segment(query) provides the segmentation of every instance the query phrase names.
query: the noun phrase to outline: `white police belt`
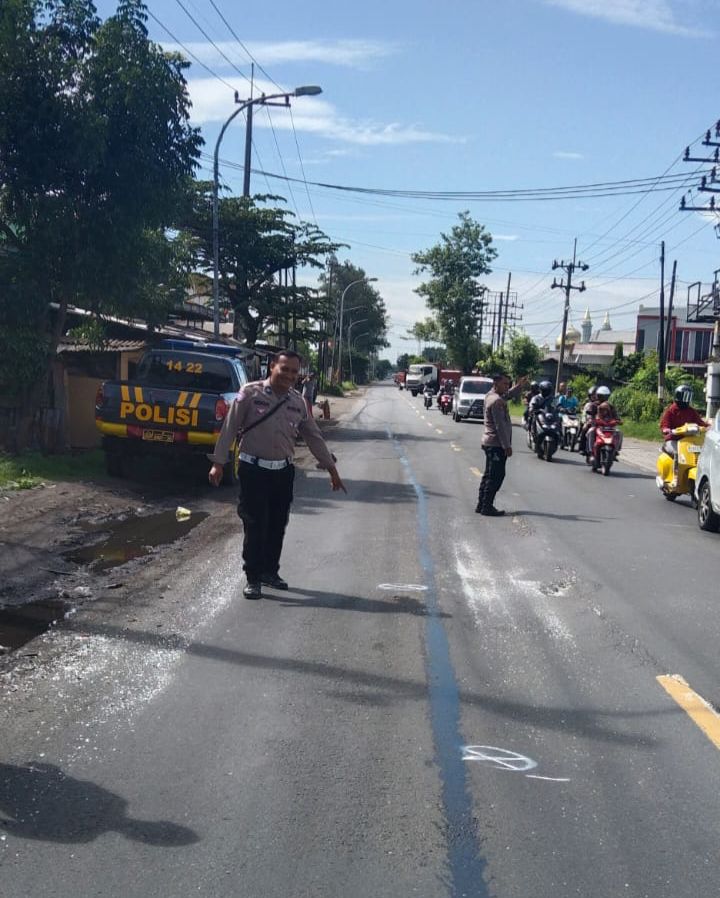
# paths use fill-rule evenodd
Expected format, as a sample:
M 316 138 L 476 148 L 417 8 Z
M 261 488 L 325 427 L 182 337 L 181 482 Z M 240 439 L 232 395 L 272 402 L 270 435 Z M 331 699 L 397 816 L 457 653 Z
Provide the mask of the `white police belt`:
M 277 470 L 284 469 L 292 463 L 291 459 L 271 460 L 264 459 L 242 452 L 239 455 L 241 461 L 266 469 L 273 470 Z

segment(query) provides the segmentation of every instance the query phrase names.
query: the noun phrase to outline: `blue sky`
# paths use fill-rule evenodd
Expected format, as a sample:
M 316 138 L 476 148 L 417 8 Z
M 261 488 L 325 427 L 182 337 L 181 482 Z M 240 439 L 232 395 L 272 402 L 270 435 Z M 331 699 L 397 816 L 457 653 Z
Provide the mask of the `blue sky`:
M 669 172 L 689 179 L 673 191 L 545 202 L 409 199 L 356 194 L 284 182 L 253 173 L 251 191 L 284 194 L 291 210 L 351 247 L 341 254 L 375 278 L 391 315 L 389 359 L 415 346 L 401 339 L 408 327 L 428 313 L 413 289 L 418 284 L 409 254 L 433 245 L 465 208 L 493 234 L 498 256 L 485 282 L 491 290 L 504 290 L 509 270 L 523 310 L 523 325 L 534 339 L 553 341 L 561 326 L 563 293 L 551 288 L 553 258 L 571 258 L 574 237 L 578 237 L 578 257 L 590 264 L 584 294 L 574 294 L 571 317 L 578 324 L 587 305 L 597 326 L 608 309 L 615 328 L 634 329 L 637 305 L 657 302 L 660 240 L 665 240 L 668 266 L 677 258 L 681 285 L 677 301 L 684 305 L 687 282 L 710 282 L 719 262 L 714 216 L 676 211 L 681 195 L 698 183 L 697 165 L 681 161 L 685 146 L 694 142 L 693 155 L 707 154 L 697 142 L 719 117 L 715 53 L 720 27 L 718 0 L 437 0 L 366 0 L 361 5 L 320 1 L 237 4 L 225 0 L 150 0 L 149 36 L 168 47 L 174 43 L 167 30 L 214 73 L 194 62 L 187 73 L 195 118 L 211 155 L 219 129 L 234 107 L 234 89 L 249 97 L 250 53 L 282 90 L 305 84 L 322 85 L 321 97 L 293 99 L 292 109 L 255 110 L 253 168 L 310 181 L 365 188 L 468 192 L 533 189 L 650 178 Z M 242 165 L 245 129 L 239 116 L 223 138 L 220 159 Z M 224 165 L 220 176 L 238 195 L 242 188 L 242 172 Z M 278 87 L 257 71 L 259 89 L 277 93 Z M 115 4 L 100 2 L 97 11 L 105 17 Z M 695 205 L 705 204 L 710 195 L 694 192 Z

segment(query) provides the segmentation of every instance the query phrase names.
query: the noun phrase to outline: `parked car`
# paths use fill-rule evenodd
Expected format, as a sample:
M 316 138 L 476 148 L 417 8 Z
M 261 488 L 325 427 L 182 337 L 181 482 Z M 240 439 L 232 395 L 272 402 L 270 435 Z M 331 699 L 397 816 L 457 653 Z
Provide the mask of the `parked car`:
M 149 455 L 205 459 L 216 443 L 225 416 L 238 392 L 248 380 L 247 371 L 235 347 L 211 344 L 195 344 L 188 341 L 165 341 L 160 347 L 148 351 L 140 361 L 135 377 L 129 381 L 106 381 L 98 388 L 95 405 L 96 427 L 102 433 L 107 472 L 112 476 L 124 476 L 133 459 Z M 231 460 L 225 467 L 224 478 L 226 483 L 236 483 L 239 460 L 239 447 L 236 440 L 231 449 Z
M 484 420 L 484 398 L 493 386 L 492 378 L 477 376 L 466 376 L 461 379 L 453 398 L 453 420 L 459 423 L 464 419 Z
M 711 427 L 706 433 L 705 439 L 698 460 L 696 476 L 695 496 L 697 503 L 698 524 L 702 530 L 716 532 L 720 529 L 720 412 L 716 415 Z

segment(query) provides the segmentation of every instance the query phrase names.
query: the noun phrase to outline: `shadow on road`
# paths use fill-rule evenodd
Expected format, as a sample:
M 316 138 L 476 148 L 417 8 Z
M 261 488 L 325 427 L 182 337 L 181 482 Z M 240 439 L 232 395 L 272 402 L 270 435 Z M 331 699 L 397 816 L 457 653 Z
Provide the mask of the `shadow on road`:
M 129 839 L 158 847 L 179 847 L 199 842 L 199 838 L 191 829 L 166 821 L 145 821 L 128 817 L 126 799 L 89 781 L 77 779 L 66 774 L 61 768 L 48 763 L 31 762 L 23 766 L 0 764 L 0 827 L 8 833 L 22 838 L 61 843 L 88 843 L 108 832 L 117 832 Z
M 187 654 L 235 666 L 315 677 L 328 683 L 327 694 L 336 694 L 338 682 L 366 690 L 362 695 L 364 704 L 385 705 L 405 700 L 428 701 L 428 689 L 425 680 L 410 680 L 327 663 L 296 658 L 275 657 L 196 642 L 185 645 L 179 636 L 160 637 L 155 633 L 128 630 L 113 626 L 94 626 L 75 624 L 85 634 L 94 633 L 110 639 L 121 639 L 158 648 L 176 649 L 183 646 Z M 546 706 L 503 698 L 488 691 L 462 689 L 460 693 L 460 704 L 480 708 L 513 721 L 535 727 L 610 743 L 650 749 L 658 745 L 660 740 L 647 733 L 620 731 L 619 720 L 655 719 L 672 715 L 684 715 L 684 711 L 659 702 L 657 707 L 641 711 L 628 710 L 578 709 L 560 706 Z M 356 693 L 352 701 L 359 701 Z
M 410 484 L 399 483 L 395 481 L 386 481 L 344 478 L 348 493 L 354 504 L 361 503 L 381 504 L 388 503 L 413 503 L 417 501 L 417 495 L 414 487 Z M 336 503 L 341 497 L 331 491 L 327 483 L 323 481 L 305 479 L 300 492 L 296 490 L 292 506 L 292 513 L 309 514 L 318 513 Z M 426 489 L 425 494 L 429 496 L 447 498 L 448 494 Z
M 581 515 L 569 514 L 561 514 L 529 510 L 517 509 L 519 510 L 508 510 L 507 513 L 510 516 L 525 516 L 532 517 L 534 516 L 576 522 L 601 523 L 607 522 L 608 518 L 592 518 Z
M 429 613 L 424 603 L 416 598 L 398 595 L 392 600 L 371 599 L 334 593 L 303 589 L 297 590 L 298 596 L 265 594 L 263 599 L 277 603 L 285 607 L 304 608 L 323 608 L 331 610 L 352 611 L 364 613 L 397 614 L 407 614 L 424 617 Z M 452 618 L 450 614 L 443 612 L 436 616 L 444 618 Z

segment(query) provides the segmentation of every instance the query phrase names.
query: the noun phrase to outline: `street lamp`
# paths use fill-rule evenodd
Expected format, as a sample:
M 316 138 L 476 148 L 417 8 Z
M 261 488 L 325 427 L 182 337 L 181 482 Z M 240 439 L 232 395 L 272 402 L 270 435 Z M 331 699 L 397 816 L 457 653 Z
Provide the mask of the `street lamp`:
M 290 107 L 290 97 L 313 96 L 319 94 L 323 91 L 318 85 L 299 86 L 291 92 L 268 95 L 262 94 L 258 97 L 249 99 L 243 102 L 226 121 L 222 127 L 214 148 L 213 183 L 212 219 L 213 253 L 213 288 L 214 334 L 215 338 L 219 337 L 219 207 L 218 199 L 219 187 L 219 152 L 220 144 L 227 128 L 234 118 L 244 110 L 248 109 L 248 126 L 246 130 L 245 160 L 243 196 L 249 196 L 250 157 L 251 147 L 251 111 L 254 105 L 268 105 Z M 240 103 L 237 91 L 234 102 Z M 277 103 L 273 100 L 283 100 Z
M 363 319 L 359 319 L 351 320 L 348 326 L 347 333 L 347 340 L 349 361 L 350 379 L 352 383 L 352 344 L 351 340 L 352 328 L 356 323 L 365 323 L 370 319 L 365 318 Z
M 363 277 L 352 282 L 346 286 L 341 295 L 339 320 L 338 341 L 338 355 L 339 359 L 338 363 L 339 379 L 342 384 L 342 335 L 344 308 L 344 299 L 349 289 L 359 283 L 365 283 L 376 282 L 378 279 L 374 277 L 370 278 Z
M 354 384 L 353 375 L 353 365 L 352 356 L 353 342 L 350 335 L 350 328 L 348 330 L 348 345 L 349 363 L 350 381 Z M 356 336 L 354 343 L 357 345 L 360 339 L 364 337 L 369 336 L 370 332 L 366 331 Z M 350 327 L 355 323 L 361 323 L 362 320 L 367 320 L 367 319 L 361 319 L 361 320 L 355 321 L 351 323 Z

